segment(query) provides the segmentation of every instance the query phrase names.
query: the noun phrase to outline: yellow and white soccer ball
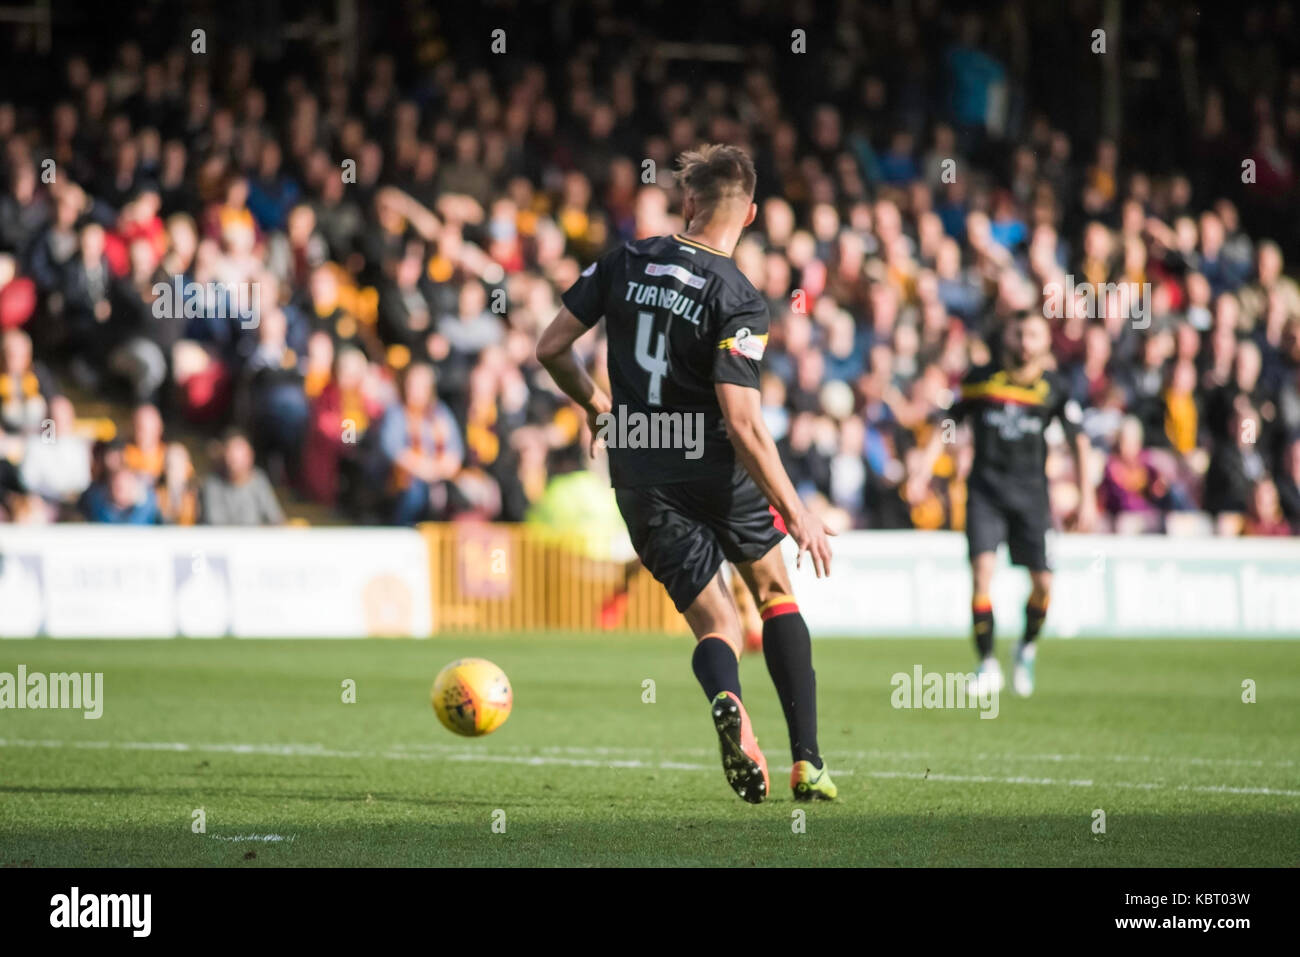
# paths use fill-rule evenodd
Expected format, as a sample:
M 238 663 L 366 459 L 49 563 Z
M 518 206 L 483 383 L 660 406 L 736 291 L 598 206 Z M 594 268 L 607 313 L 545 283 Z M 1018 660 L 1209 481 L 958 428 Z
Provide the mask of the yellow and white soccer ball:
M 441 723 L 452 732 L 465 736 L 481 736 L 491 733 L 503 725 L 511 713 L 513 698 L 512 690 L 505 674 L 500 668 L 488 660 L 479 658 L 466 658 L 451 662 L 436 676 L 431 693 L 432 707 Z

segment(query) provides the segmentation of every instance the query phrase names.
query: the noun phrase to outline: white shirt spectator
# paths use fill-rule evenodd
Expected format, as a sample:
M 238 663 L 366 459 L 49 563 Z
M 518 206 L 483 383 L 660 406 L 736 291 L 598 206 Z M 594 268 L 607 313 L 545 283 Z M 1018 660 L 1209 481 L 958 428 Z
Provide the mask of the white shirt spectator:
M 26 443 L 19 474 L 28 491 L 50 501 L 72 502 L 89 486 L 91 479 L 91 445 L 88 440 L 77 436 L 65 436 L 47 442 L 37 435 L 30 437 Z

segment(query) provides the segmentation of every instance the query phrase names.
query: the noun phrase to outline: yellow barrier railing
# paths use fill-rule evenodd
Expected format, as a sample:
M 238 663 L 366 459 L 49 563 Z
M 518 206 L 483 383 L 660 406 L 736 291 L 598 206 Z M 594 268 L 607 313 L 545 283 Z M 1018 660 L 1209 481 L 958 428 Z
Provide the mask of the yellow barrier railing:
M 629 562 L 591 557 L 586 539 L 554 535 L 526 525 L 475 523 L 433 523 L 419 526 L 429 548 L 434 633 L 547 630 L 688 633 L 688 629 L 662 587 L 635 558 Z

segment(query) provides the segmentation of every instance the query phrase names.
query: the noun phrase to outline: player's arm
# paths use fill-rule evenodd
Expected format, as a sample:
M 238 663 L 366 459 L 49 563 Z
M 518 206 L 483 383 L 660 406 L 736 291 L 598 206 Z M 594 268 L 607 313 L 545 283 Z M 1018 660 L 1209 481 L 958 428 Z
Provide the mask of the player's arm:
M 1062 426 L 1073 458 L 1078 487 L 1079 505 L 1077 520 L 1077 530 L 1083 532 L 1091 531 L 1097 519 L 1096 490 L 1092 481 L 1090 462 L 1091 442 L 1081 427 L 1082 411 L 1077 400 L 1068 399 L 1059 406 L 1056 415 Z
M 959 399 L 953 406 L 935 419 L 928 439 L 922 450 L 922 455 L 914 467 L 905 477 L 904 496 L 908 503 L 915 505 L 923 499 L 931 481 L 938 461 L 943 454 L 946 434 L 956 434 L 951 431 L 965 416 L 968 410 L 963 401 Z
M 803 506 L 780 460 L 779 453 L 762 417 L 759 391 L 749 386 L 726 382 L 716 382 L 715 389 L 731 441 L 741 461 L 759 488 L 784 521 L 787 530 L 799 548 L 798 566 L 805 551 L 809 553 L 817 577 L 829 575 L 831 552 L 827 535 L 835 533 Z
M 573 347 L 577 340 L 592 328 L 580 320 L 566 307 L 561 307 L 556 317 L 542 333 L 536 351 L 537 358 L 561 389 L 586 411 L 589 425 L 594 436 L 598 429 L 597 417 L 612 410 L 611 399 L 596 384 L 579 360 Z
M 1087 436 L 1081 431 L 1075 435 L 1071 448 L 1073 454 L 1080 498 L 1080 505 L 1077 523 L 1077 530 L 1083 532 L 1091 531 L 1095 525 L 1097 514 L 1096 490 L 1092 481 L 1089 465 L 1091 443 Z
M 920 501 L 933 476 L 934 469 L 943 452 L 943 428 L 933 428 L 927 441 L 922 450 L 922 455 L 914 467 L 905 478 L 905 497 L 908 502 L 914 504 Z
M 596 325 L 604 312 L 612 265 L 621 254 L 619 246 L 606 254 L 583 270 L 579 278 L 561 297 L 562 306 L 555 318 L 543 332 L 536 350 L 537 358 L 562 390 L 586 412 L 594 443 L 599 428 L 598 417 L 611 411 L 613 401 L 596 385 L 572 348 L 579 338 Z

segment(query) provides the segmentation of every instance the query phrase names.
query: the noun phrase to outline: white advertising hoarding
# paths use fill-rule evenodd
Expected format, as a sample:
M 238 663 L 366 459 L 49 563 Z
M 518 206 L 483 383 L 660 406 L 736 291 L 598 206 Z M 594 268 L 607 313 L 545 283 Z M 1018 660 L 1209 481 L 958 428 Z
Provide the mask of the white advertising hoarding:
M 89 525 L 25 526 L 0 526 L 0 637 L 110 638 L 428 636 L 432 625 L 428 545 L 420 533 L 407 529 L 323 529 L 145 528 Z M 1056 535 L 1050 545 L 1057 574 L 1045 634 L 1061 637 L 1300 638 L 1300 539 L 1233 539 Z M 817 581 L 807 561 L 794 577 L 796 597 L 815 637 L 885 637 L 964 636 L 970 631 L 970 578 L 964 536 L 952 532 L 853 532 L 835 538 L 832 577 Z M 1008 567 L 1004 548 L 993 594 L 998 633 L 1014 637 L 1021 628 L 1029 581 L 1024 570 Z M 792 562 L 795 549 L 788 538 L 784 547 Z
M 1057 534 L 1048 541 L 1055 579 L 1045 634 L 1066 637 L 1300 638 L 1300 538 L 1190 538 Z M 832 538 L 832 574 L 828 579 L 816 580 L 806 559 L 794 578 L 796 598 L 814 636 L 916 637 L 966 635 L 970 629 L 971 585 L 965 538 L 960 532 L 855 532 Z M 1023 608 L 1030 588 L 1026 571 L 1008 565 L 1004 546 L 992 595 L 998 634 L 1017 635 L 1023 627 Z M 787 537 L 785 552 L 792 562 L 796 551 Z
M 403 529 L 320 529 L 148 528 L 83 525 L 0 526 L 0 637 L 223 637 L 311 637 L 428 636 L 431 626 L 427 544 L 416 531 Z

